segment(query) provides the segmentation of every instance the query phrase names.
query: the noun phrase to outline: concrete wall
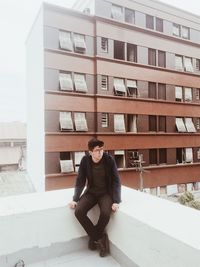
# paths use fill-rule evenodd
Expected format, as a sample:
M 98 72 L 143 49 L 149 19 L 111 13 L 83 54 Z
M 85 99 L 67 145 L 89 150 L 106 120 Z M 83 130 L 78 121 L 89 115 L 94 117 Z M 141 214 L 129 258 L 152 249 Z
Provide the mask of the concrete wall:
M 199 228 L 200 216 L 199 211 L 189 208 L 143 193 L 123 187 L 122 194 L 123 201 L 121 205 L 118 213 L 112 215 L 107 229 L 112 246 L 111 254 L 122 266 L 159 267 L 198 267 L 200 259 L 200 232 Z M 49 248 L 48 258 L 55 256 L 54 253 L 50 248 L 55 248 L 56 244 L 62 246 L 62 253 L 66 253 L 66 243 L 70 244 L 75 239 L 85 236 L 85 234 L 73 215 L 73 211 L 67 207 L 67 203 L 71 200 L 73 193 L 72 189 L 42 193 L 38 193 L 14 197 L 0 198 L 0 234 L 2 242 L 0 244 L 0 257 L 1 267 L 11 267 L 16 260 L 16 256 L 26 259 L 26 264 L 32 262 L 40 256 L 45 249 Z M 92 217 L 99 211 L 95 208 L 90 214 Z M 77 249 L 73 244 L 70 249 Z M 87 243 L 85 239 L 85 247 Z
M 28 96 L 27 103 L 28 111 L 27 120 L 28 124 L 27 131 L 27 167 L 28 173 L 37 191 L 44 191 L 44 89 L 44 83 L 43 79 L 44 75 L 43 50 L 43 10 L 41 9 L 38 15 L 29 35 L 26 43 L 27 49 L 27 91 L 28 89 L 27 98 Z

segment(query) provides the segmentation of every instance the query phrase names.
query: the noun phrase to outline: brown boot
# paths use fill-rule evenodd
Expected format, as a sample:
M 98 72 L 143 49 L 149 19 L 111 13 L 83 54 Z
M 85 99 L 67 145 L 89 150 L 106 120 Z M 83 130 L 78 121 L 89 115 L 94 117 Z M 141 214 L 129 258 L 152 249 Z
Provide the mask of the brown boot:
M 99 253 L 100 257 L 104 257 L 108 255 L 110 251 L 109 246 L 109 242 L 108 235 L 105 233 L 104 233 L 102 238 L 97 241 L 96 244 L 97 242 L 97 247 L 100 251 Z
M 89 236 L 88 247 L 89 249 L 93 251 L 97 249 L 97 246 L 96 241 L 95 241 L 90 237 Z

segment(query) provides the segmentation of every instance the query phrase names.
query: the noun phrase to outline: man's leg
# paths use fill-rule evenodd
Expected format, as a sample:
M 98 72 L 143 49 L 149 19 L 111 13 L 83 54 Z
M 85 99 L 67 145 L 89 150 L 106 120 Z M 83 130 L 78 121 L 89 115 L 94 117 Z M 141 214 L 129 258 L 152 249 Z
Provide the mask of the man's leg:
M 75 210 L 75 215 L 78 220 L 87 233 L 91 239 L 96 240 L 96 232 L 95 227 L 87 215 L 88 211 L 97 204 L 97 200 L 93 195 L 85 193 L 80 199 Z
M 112 208 L 112 204 L 113 202 L 110 196 L 111 195 L 106 194 L 98 198 L 98 203 L 100 210 L 100 214 L 99 219 L 96 226 L 97 235 L 97 239 L 98 239 L 102 238 L 105 228 L 107 225 L 110 219 L 111 212 Z
M 110 217 L 112 204 L 112 200 L 110 196 L 107 194 L 98 199 L 98 203 L 100 210 L 100 214 L 98 222 L 96 226 L 97 235 L 98 237 L 97 245 L 100 251 L 100 256 L 103 257 L 104 257 L 109 254 L 109 243 L 108 236 L 104 231 L 109 221 Z

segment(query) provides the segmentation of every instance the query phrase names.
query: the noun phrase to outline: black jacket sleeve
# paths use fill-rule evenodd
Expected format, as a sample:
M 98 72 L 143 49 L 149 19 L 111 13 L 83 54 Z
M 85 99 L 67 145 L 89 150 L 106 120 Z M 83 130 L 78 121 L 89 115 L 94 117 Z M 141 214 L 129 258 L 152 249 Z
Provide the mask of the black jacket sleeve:
M 86 182 L 86 156 L 84 156 L 81 161 L 80 164 L 77 177 L 76 180 L 74 193 L 73 200 L 74 201 L 78 202 L 81 194 L 85 186 Z
M 116 203 L 120 203 L 121 201 L 121 183 L 119 175 L 116 164 L 115 160 L 111 157 L 111 167 L 112 173 L 111 171 L 112 179 L 112 186 L 113 198 L 113 202 Z

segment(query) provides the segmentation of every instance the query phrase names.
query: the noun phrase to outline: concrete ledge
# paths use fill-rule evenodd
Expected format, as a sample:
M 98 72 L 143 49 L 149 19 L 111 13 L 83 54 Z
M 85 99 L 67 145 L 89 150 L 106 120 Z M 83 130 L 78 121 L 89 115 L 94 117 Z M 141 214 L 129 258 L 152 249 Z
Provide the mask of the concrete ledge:
M 122 196 L 123 202 L 118 213 L 112 215 L 108 227 L 108 231 L 111 243 L 111 254 L 122 266 L 131 267 L 145 267 L 149 266 L 158 267 L 198 267 L 200 260 L 200 215 L 199 211 L 189 208 L 143 193 L 127 188 L 123 187 L 122 192 Z M 0 257 L 1 267 L 11 267 L 17 258 L 26 258 L 29 263 L 40 260 L 45 259 L 45 257 L 53 257 L 79 249 L 86 245 L 85 233 L 73 215 L 73 211 L 68 208 L 67 204 L 71 199 L 73 193 L 73 189 L 67 189 L 41 193 L 10 197 L 0 199 L 0 234 L 2 242 L 0 242 Z M 98 212 L 96 206 L 89 214 L 93 219 Z

